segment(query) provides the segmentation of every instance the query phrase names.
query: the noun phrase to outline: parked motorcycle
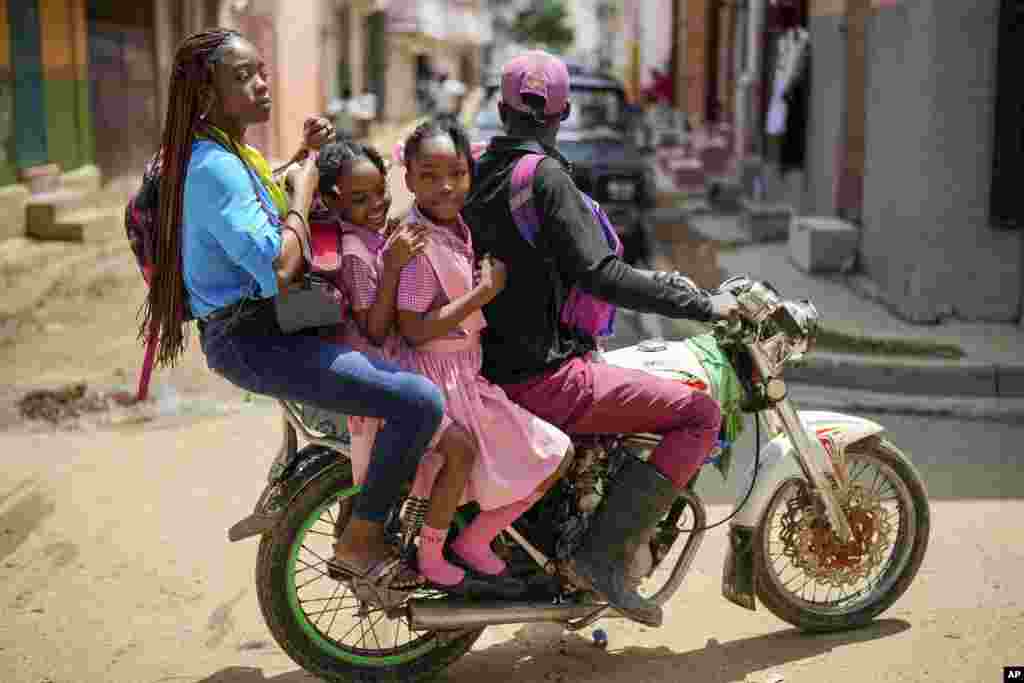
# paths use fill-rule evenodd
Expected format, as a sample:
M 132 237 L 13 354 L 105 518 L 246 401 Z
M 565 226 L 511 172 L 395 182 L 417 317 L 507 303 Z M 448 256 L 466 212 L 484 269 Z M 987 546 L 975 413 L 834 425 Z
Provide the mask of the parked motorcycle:
M 433 590 L 390 588 L 372 602 L 362 600 L 327 566 L 335 538 L 346 525 L 359 487 L 353 483 L 343 422 L 318 417 L 284 401 L 285 441 L 253 514 L 230 528 L 231 541 L 261 535 L 256 572 L 259 602 L 268 627 L 281 648 L 301 667 L 328 681 L 420 680 L 435 676 L 467 652 L 488 625 L 553 622 L 575 631 L 618 613 L 575 582 L 567 564 L 620 469 L 633 458 L 645 459 L 660 440 L 656 434 L 630 434 L 575 438 L 576 456 L 565 478 L 496 541 L 496 549 L 528 587 L 528 594 L 516 601 L 458 599 Z M 782 370 L 812 348 L 819 316 L 811 303 L 785 300 L 768 284 L 741 277 L 728 280 L 719 289 L 735 294 L 743 314 L 739 321 L 715 323 L 712 337 L 743 387 L 743 411 L 752 414 L 758 439 L 753 462 L 738 474 L 740 497 L 728 519 L 730 540 L 724 565 L 722 595 L 731 602 L 754 611 L 758 601 L 781 619 L 805 631 L 822 632 L 862 627 L 888 608 L 906 591 L 921 565 L 929 539 L 930 511 L 924 484 L 913 464 L 885 435 L 883 426 L 861 418 L 829 412 L 797 411 L 788 396 Z M 678 590 L 709 527 L 705 507 L 694 488 L 695 478 L 635 554 L 629 573 L 642 595 L 664 605 Z M 702 383 L 714 392 L 710 374 L 684 342 L 650 341 L 606 354 L 605 361 Z M 426 497 L 408 493 L 386 527 L 410 556 L 427 508 Z M 467 524 L 475 510 L 473 504 L 459 509 L 455 526 Z M 770 440 L 760 446 L 762 422 Z M 307 444 L 298 449 L 298 434 Z

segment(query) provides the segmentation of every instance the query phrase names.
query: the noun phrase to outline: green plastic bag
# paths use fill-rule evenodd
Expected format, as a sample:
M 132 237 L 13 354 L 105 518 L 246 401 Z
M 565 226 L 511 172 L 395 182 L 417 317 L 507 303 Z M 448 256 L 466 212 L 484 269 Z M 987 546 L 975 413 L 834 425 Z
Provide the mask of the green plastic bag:
M 726 442 L 715 464 L 722 475 L 727 480 L 732 458 L 732 446 L 744 430 L 744 418 L 740 407 L 744 396 L 744 390 L 728 358 L 717 343 L 713 334 L 708 333 L 687 339 L 685 343 L 695 355 L 709 376 L 712 395 L 719 401 L 722 415 L 722 438 Z

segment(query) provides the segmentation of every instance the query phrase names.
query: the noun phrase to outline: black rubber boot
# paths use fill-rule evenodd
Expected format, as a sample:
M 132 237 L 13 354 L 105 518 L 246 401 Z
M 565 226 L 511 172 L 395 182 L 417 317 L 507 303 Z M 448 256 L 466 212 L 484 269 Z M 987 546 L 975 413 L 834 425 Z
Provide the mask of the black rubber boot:
M 649 532 L 665 515 L 678 495 L 673 483 L 652 466 L 638 460 L 628 459 L 611 485 L 610 491 L 593 517 L 586 537 L 572 560 L 571 569 L 625 616 L 637 622 L 656 627 L 662 624 L 662 610 L 660 606 L 642 597 L 629 584 L 628 569 L 636 549 L 647 537 Z

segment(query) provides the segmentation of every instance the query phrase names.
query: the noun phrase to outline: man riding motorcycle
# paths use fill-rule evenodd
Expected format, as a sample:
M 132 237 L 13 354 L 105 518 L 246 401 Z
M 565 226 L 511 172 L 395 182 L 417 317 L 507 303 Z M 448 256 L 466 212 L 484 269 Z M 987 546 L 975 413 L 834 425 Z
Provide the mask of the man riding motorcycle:
M 635 460 L 626 465 L 594 516 L 587 535 L 572 561 L 572 572 L 627 617 L 655 627 L 662 623 L 662 608 L 639 595 L 628 581 L 627 570 L 636 548 L 645 541 L 682 489 L 697 471 L 718 437 L 721 413 L 713 398 L 682 383 L 598 362 L 595 335 L 565 322 L 565 301 L 578 295 L 640 312 L 703 321 L 736 316 L 738 304 L 730 294 L 708 294 L 680 274 L 635 269 L 619 258 L 598 218 L 600 209 L 573 184 L 569 164 L 554 147 L 560 124 L 569 114 L 569 72 L 562 60 L 541 51 L 532 51 L 510 61 L 503 69 L 499 110 L 507 135 L 494 138 L 476 165 L 474 185 L 463 213 L 479 253 L 489 253 L 508 265 L 507 289 L 483 309 L 489 325 L 483 334 L 483 375 L 503 388 L 512 400 L 571 434 L 656 433 L 664 436 L 647 464 Z M 528 154 L 543 155 L 529 180 L 529 199 L 509 196 L 519 160 Z M 512 208 L 532 201 L 538 223 L 533 239 L 524 238 Z

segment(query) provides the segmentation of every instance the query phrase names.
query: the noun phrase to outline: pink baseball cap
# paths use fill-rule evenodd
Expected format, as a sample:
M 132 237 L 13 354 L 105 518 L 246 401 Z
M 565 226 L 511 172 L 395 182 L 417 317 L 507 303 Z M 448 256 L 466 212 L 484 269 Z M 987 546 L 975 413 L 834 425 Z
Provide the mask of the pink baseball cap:
M 569 102 L 569 88 L 570 82 L 568 68 L 562 60 L 544 51 L 533 50 L 512 59 L 503 68 L 501 82 L 502 101 L 511 108 L 526 113 L 535 113 L 522 99 L 523 95 L 535 95 L 544 99 L 545 105 L 543 113 L 545 117 L 557 116 L 564 112 Z

